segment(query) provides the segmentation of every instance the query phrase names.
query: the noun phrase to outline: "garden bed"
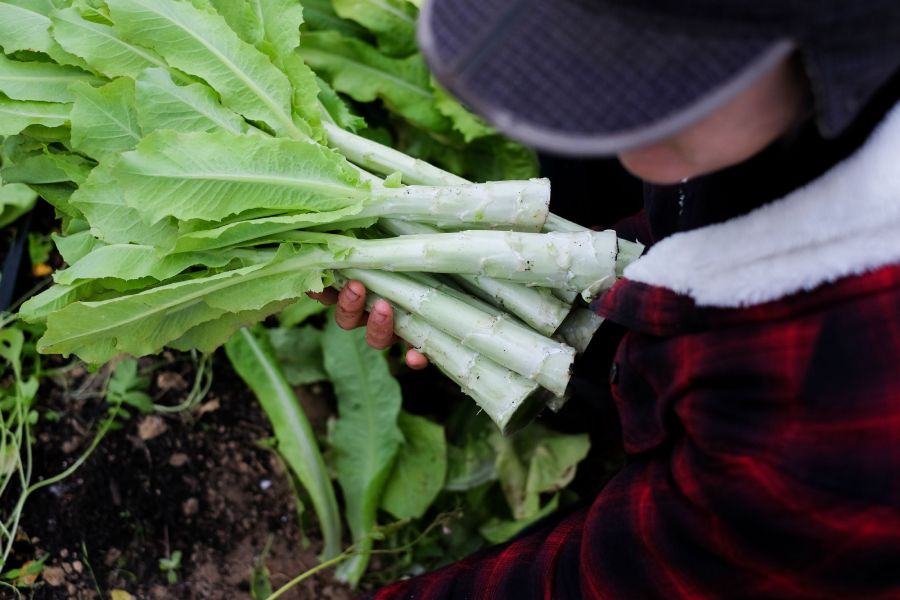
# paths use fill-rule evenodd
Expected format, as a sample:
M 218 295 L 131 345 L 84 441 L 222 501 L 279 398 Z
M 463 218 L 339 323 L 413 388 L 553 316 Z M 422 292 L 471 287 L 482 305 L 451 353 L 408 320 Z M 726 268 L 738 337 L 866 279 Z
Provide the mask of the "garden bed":
M 278 455 L 259 444 L 271 435 L 271 429 L 253 396 L 222 359 L 215 367 L 213 386 L 203 402 L 188 412 L 168 416 L 153 414 L 127 421 L 121 430 L 110 432 L 75 475 L 35 494 L 27 503 L 13 562 L 20 563 L 49 555 L 33 598 L 60 599 L 107 597 L 111 590 L 124 590 L 139 598 L 168 599 L 250 599 L 251 576 L 263 556 L 274 588 L 317 564 L 318 533 L 313 525 L 300 534 L 295 498 Z M 42 386 L 41 419 L 34 448 L 36 479 L 63 470 L 80 454 L 95 432 L 97 419 L 105 417 L 95 391 L 100 378 L 78 368 Z M 150 392 L 160 402 L 176 404 L 190 388 L 193 365 L 188 356 L 165 354 L 163 367 L 155 371 Z M 345 599 L 352 594 L 326 571 L 293 589 L 285 598 Z M 315 424 L 322 426 L 333 405 L 324 386 L 307 386 L 299 396 Z M 181 553 L 180 566 L 174 571 L 178 583 L 170 584 L 159 562 L 177 551 Z

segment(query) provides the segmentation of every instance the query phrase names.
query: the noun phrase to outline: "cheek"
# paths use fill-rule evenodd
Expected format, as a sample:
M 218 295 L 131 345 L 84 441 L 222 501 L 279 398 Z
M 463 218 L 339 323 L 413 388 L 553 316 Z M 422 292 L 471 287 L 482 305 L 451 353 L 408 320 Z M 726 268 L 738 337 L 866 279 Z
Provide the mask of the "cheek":
M 634 175 L 647 182 L 658 184 L 674 184 L 698 174 L 696 165 L 690 160 L 686 158 L 678 148 L 668 144 L 658 144 L 620 153 L 618 157 L 623 166 Z

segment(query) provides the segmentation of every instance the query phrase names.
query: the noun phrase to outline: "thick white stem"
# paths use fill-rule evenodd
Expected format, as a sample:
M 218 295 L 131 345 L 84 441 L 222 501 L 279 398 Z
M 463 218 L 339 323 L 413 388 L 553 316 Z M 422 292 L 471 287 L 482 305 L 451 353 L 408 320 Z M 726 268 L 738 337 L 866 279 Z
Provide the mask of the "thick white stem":
M 378 240 L 356 240 L 346 243 L 353 251 L 346 260 L 347 264 L 362 268 L 385 268 L 397 271 L 416 271 L 480 275 L 545 287 L 580 291 L 586 301 L 615 283 L 616 252 L 616 237 L 613 231 L 600 232 L 588 231 L 577 234 L 547 234 L 493 231 L 464 231 L 444 234 L 402 236 Z M 303 241 L 303 233 L 298 233 L 287 240 Z M 335 244 L 342 244 L 341 238 L 334 236 Z
M 322 123 L 330 145 L 337 149 L 351 161 L 367 169 L 386 175 L 396 172 L 401 172 L 404 183 L 426 185 L 458 185 L 470 182 L 421 160 L 414 158 L 387 146 L 346 131 L 331 123 Z
M 566 318 L 553 337 L 575 348 L 580 355 L 585 352 L 594 335 L 605 320 L 588 308 L 576 307 Z
M 571 308 L 571 302 L 567 303 L 560 300 L 547 288 L 532 287 L 521 284 L 479 275 L 456 274 L 451 276 L 460 286 L 484 300 L 506 310 L 545 335 L 551 336 L 563 322 Z M 436 229 L 428 225 L 391 219 L 382 219 L 379 223 L 382 229 L 395 236 L 436 233 Z
M 513 433 L 530 422 L 546 405 L 549 394 L 534 381 L 527 379 L 462 345 L 459 340 L 432 326 L 428 322 L 393 304 L 394 326 L 396 334 L 428 357 L 429 361 L 460 386 L 462 392 L 472 398 L 477 404 L 495 423 L 504 435 Z M 380 296 L 371 292 L 366 295 L 369 308 Z M 337 276 L 336 283 L 341 287 L 347 280 Z
M 411 186 L 396 188 L 373 188 L 374 202 L 367 206 L 360 216 L 390 217 L 432 224 L 438 227 L 459 229 L 463 225 L 479 229 L 493 229 L 497 228 L 539 232 L 548 216 L 550 196 L 550 185 L 547 179 L 533 179 L 526 181 L 510 181 L 450 186 Z
M 252 241 L 299 229 L 326 225 L 337 228 L 345 229 L 347 220 L 357 220 L 374 217 L 385 217 L 429 223 L 445 228 L 460 229 L 508 229 L 536 232 L 540 230 L 548 212 L 550 189 L 547 180 L 535 179 L 527 181 L 514 181 L 446 187 L 412 186 L 397 188 L 385 188 L 376 182 L 372 186 L 371 198 L 359 212 L 346 211 L 344 215 L 336 214 L 331 218 L 326 214 L 295 212 L 234 221 L 209 229 L 201 229 L 184 233 L 177 242 L 178 251 L 208 250 Z
M 361 269 L 344 269 L 343 274 L 362 283 L 369 289 L 408 311 L 419 316 L 442 331 L 460 340 L 463 345 L 532 380 L 558 395 L 565 394 L 575 353 L 573 348 L 545 337 L 508 318 L 490 314 L 402 275 Z

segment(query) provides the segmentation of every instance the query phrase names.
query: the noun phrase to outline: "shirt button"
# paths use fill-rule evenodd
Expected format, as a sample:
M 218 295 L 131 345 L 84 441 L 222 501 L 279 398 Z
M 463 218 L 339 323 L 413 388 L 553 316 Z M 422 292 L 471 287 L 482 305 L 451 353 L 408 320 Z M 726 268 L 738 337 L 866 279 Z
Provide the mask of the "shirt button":
M 616 384 L 618 381 L 619 371 L 619 367 L 617 362 L 613 362 L 610 369 L 609 374 L 609 380 L 611 384 Z

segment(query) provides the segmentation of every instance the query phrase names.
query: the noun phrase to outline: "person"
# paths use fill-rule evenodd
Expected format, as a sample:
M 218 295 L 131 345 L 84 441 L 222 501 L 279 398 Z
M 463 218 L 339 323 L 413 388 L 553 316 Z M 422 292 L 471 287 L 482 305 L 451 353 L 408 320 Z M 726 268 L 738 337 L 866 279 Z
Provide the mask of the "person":
M 543 150 L 569 155 L 617 155 L 624 167 L 644 180 L 644 210 L 622 226 L 650 247 L 594 306 L 598 313 L 627 330 L 609 367 L 609 395 L 617 410 L 627 462 L 590 503 L 528 533 L 428 574 L 402 581 L 366 596 L 376 600 L 411 599 L 900 598 L 900 106 L 900 3 L 890 0 L 791 2 L 776 0 L 554 0 L 432 0 L 424 5 L 419 24 L 420 44 L 437 78 L 457 97 L 509 135 Z M 347 328 L 363 324 L 364 288 L 352 283 L 336 297 L 338 321 Z M 377 305 L 366 326 L 369 343 L 381 348 L 393 341 L 390 306 Z M 411 366 L 424 366 L 426 358 L 414 352 L 406 357 Z M 612 202 L 597 181 L 596 202 Z

